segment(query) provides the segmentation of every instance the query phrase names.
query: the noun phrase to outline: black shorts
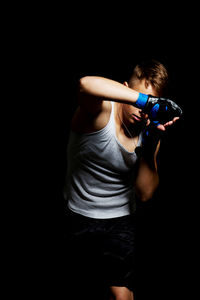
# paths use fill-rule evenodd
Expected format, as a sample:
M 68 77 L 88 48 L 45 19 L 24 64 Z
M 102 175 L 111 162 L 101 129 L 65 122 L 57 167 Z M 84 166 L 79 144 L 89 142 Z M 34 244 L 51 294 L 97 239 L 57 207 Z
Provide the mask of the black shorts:
M 68 210 L 65 222 L 65 250 L 67 282 L 72 288 L 78 289 L 81 285 L 82 288 L 99 287 L 99 288 L 113 286 L 123 286 L 128 288 L 133 291 L 135 287 L 135 223 L 136 221 L 135 214 L 111 219 L 96 219 L 90 218 L 80 215 Z

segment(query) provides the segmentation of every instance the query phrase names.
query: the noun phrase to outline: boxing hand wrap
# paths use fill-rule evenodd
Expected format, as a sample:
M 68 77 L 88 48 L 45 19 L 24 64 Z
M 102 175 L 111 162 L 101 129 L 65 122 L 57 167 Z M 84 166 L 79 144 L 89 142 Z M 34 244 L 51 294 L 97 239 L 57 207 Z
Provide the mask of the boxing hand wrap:
M 143 133 L 142 142 L 142 152 L 143 156 L 151 156 L 154 154 L 157 147 L 159 141 L 162 137 L 164 133 L 164 131 L 162 131 L 156 128 L 156 126 L 154 126 L 150 125 L 146 127 Z
M 181 109 L 176 103 L 169 99 L 165 98 L 161 98 L 149 95 L 144 95 L 146 94 L 139 93 L 139 96 L 135 104 L 137 107 L 142 109 L 145 114 L 146 112 L 149 116 L 149 118 L 153 124 L 154 125 L 159 125 L 160 123 L 163 124 L 171 120 L 175 117 L 181 117 L 183 113 Z
M 141 93 L 140 92 L 137 100 L 136 103 L 135 103 L 137 107 L 142 109 L 146 106 L 149 96 L 145 94 Z

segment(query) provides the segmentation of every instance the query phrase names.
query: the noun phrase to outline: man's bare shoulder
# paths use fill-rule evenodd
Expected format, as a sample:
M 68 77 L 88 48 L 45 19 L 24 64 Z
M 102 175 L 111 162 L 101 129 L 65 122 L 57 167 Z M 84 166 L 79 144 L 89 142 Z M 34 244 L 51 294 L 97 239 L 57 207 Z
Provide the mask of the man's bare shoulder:
M 89 133 L 94 132 L 100 130 L 106 126 L 110 118 L 111 110 L 112 110 L 112 106 L 110 101 L 102 101 L 101 106 L 102 104 L 101 110 L 96 111 L 95 113 L 87 110 L 83 106 L 79 106 L 75 112 L 75 113 L 72 119 L 71 126 L 72 130 L 76 132 L 83 133 Z

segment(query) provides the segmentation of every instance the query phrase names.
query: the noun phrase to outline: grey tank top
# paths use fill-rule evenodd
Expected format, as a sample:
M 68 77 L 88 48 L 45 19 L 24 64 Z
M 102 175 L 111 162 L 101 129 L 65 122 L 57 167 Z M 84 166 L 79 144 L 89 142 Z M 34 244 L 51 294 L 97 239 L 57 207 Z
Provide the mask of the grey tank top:
M 64 190 L 64 197 L 66 201 L 66 207 L 79 214 L 93 218 L 102 219 L 113 218 L 128 215 L 134 212 L 136 208 L 135 194 L 134 189 L 134 180 L 138 164 L 137 165 L 138 158 L 135 152 L 129 152 L 122 146 L 117 138 L 116 133 L 114 115 L 114 102 L 111 102 L 112 108 L 110 118 L 106 126 L 102 129 L 98 131 L 86 134 L 82 134 L 71 131 L 67 149 L 67 172 Z M 137 146 L 141 146 L 142 136 L 140 133 Z

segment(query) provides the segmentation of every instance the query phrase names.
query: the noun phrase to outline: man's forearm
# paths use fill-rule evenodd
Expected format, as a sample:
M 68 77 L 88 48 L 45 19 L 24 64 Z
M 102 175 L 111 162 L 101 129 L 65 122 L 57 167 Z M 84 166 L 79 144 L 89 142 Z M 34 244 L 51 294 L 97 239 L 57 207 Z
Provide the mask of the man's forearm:
M 136 192 L 138 196 L 141 201 L 146 201 L 152 198 L 153 195 L 158 186 L 159 182 L 159 176 L 157 170 L 157 156 L 160 146 L 160 140 L 157 144 L 157 146 L 155 143 L 153 148 L 144 147 L 142 150 L 141 156 L 138 169 L 138 173 L 136 178 L 135 185 Z
M 94 76 L 84 76 L 79 81 L 79 90 L 80 94 L 84 94 L 95 97 L 96 99 L 112 101 L 119 102 L 127 104 L 132 105 L 143 110 L 148 114 L 150 119 L 154 124 L 159 125 L 164 121 L 167 122 L 174 119 L 174 117 L 178 117 L 182 115 L 182 111 L 180 107 L 170 99 L 156 97 L 154 96 L 141 93 L 125 85 L 113 80 L 102 77 Z M 160 119 L 159 114 L 161 112 L 162 117 Z
M 104 100 L 113 101 L 129 104 L 135 104 L 139 96 L 139 92 L 136 91 L 116 81 L 101 77 L 91 76 L 87 76 L 82 78 L 81 78 L 79 82 L 79 89 L 81 93 L 85 93 L 87 94 Z
M 155 160 L 154 161 L 153 157 L 151 162 L 142 157 L 140 161 L 139 169 L 138 170 L 138 174 L 135 183 L 135 187 L 136 193 L 138 197 L 141 201 L 146 201 L 152 198 L 154 193 L 156 190 L 158 186 L 159 182 L 159 176 L 157 170 L 157 166 Z

